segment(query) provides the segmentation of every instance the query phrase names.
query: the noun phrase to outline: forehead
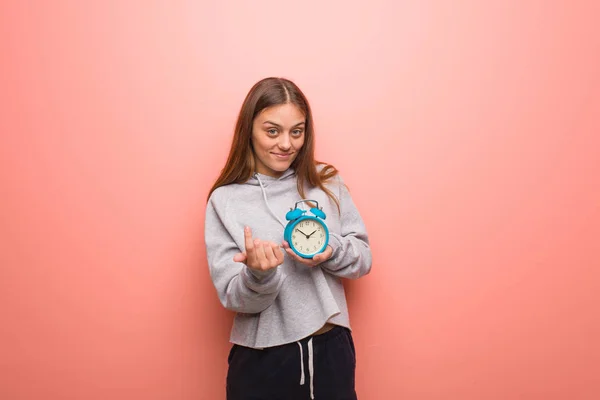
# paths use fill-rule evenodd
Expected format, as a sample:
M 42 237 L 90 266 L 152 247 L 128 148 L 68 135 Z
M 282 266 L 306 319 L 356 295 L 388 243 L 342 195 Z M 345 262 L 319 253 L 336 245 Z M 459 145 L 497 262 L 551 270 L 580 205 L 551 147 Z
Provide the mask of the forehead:
M 285 104 L 277 105 L 266 108 L 259 113 L 256 118 L 257 122 L 261 123 L 266 121 L 270 121 L 281 124 L 296 124 L 305 121 L 305 116 L 302 112 L 299 107 L 291 103 L 287 103 Z

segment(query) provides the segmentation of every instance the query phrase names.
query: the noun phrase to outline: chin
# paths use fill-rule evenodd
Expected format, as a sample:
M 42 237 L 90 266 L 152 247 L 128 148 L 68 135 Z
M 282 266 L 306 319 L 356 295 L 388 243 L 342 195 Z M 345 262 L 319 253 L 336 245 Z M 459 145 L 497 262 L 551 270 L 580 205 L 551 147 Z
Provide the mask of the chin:
M 281 165 L 277 166 L 273 166 L 270 168 L 274 171 L 281 173 L 285 172 L 289 167 L 289 165 L 285 166 L 280 166 Z
M 275 162 L 268 166 L 272 169 L 278 171 L 283 172 L 289 168 L 293 162 L 287 161 L 283 162 Z

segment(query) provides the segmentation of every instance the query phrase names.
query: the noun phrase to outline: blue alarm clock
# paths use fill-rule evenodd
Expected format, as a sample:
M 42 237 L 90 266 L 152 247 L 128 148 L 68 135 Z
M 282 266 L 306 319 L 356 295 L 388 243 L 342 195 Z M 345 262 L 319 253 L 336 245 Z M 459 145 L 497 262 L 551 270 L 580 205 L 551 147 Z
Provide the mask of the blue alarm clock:
M 288 242 L 291 249 L 300 257 L 310 259 L 315 255 L 324 251 L 329 242 L 329 231 L 324 221 L 326 216 L 315 200 L 302 200 L 295 203 L 295 208 L 290 210 L 286 215 L 287 224 L 284 231 L 284 239 Z M 311 202 L 317 205 L 309 210 L 312 215 L 307 215 L 307 210 L 298 209 L 298 204 L 303 202 Z

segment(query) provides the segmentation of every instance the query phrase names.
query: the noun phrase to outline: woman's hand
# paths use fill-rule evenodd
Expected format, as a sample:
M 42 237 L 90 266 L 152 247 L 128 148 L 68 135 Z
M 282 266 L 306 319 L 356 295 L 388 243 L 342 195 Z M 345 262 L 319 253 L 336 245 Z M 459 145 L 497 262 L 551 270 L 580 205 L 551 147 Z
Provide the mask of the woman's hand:
M 303 264 L 313 267 L 329 259 L 332 255 L 333 251 L 332 247 L 328 245 L 324 251 L 315 255 L 314 255 L 312 259 L 306 259 L 299 256 L 291 249 L 287 241 L 283 241 L 283 246 L 287 254 L 291 256 L 294 260 Z
M 262 241 L 258 239 L 253 239 L 251 229 L 247 226 L 244 230 L 245 244 L 245 251 L 234 256 L 233 261 L 245 263 L 249 268 L 260 271 L 266 271 L 275 268 L 283 263 L 284 259 L 284 255 L 278 244 L 268 241 Z

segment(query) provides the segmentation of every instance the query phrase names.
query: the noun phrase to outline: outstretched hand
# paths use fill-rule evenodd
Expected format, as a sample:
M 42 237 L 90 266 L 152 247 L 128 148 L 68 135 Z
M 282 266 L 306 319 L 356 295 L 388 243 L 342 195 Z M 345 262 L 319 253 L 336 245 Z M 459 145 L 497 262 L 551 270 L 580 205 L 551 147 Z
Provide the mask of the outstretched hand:
M 233 257 L 233 261 L 245 263 L 251 269 L 262 271 L 266 271 L 275 268 L 283 263 L 284 259 L 284 255 L 279 245 L 273 242 L 256 239 L 252 238 L 251 228 L 247 227 L 244 229 L 245 245 L 245 251 L 237 254 Z
M 310 259 L 306 259 L 299 256 L 291 249 L 287 241 L 283 241 L 283 247 L 288 255 L 296 261 L 309 266 L 312 267 L 316 266 L 321 263 L 327 260 L 332 256 L 333 252 L 332 247 L 328 245 L 324 251 L 315 255 Z

